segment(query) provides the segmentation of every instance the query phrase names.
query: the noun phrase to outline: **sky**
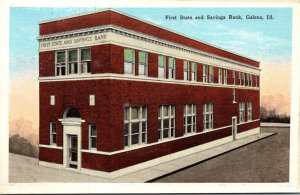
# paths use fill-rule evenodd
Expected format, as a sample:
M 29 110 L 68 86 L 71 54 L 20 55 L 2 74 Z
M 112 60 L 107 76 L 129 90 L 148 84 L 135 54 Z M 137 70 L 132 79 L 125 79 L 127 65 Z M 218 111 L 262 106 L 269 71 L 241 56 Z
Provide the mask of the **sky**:
M 280 114 L 289 114 L 290 110 L 291 78 L 290 80 L 291 72 L 292 32 L 292 9 L 288 8 L 116 8 L 116 10 L 137 17 L 182 34 L 223 48 L 257 60 L 261 62 L 261 103 L 267 107 L 276 109 Z M 38 127 L 38 44 L 37 37 L 39 36 L 38 29 L 41 21 L 101 10 L 97 8 L 16 8 L 10 8 L 9 68 L 10 84 L 10 120 L 22 118 L 31 121 L 34 127 Z M 244 19 L 240 20 L 210 20 L 206 19 L 202 20 L 180 20 L 180 15 L 193 17 L 204 15 L 205 19 L 207 15 L 216 16 L 220 16 L 239 15 Z M 264 20 L 254 20 L 246 19 L 247 15 L 263 16 Z M 177 16 L 177 20 L 172 20 L 166 19 L 166 15 Z M 272 15 L 273 20 L 267 20 L 265 15 Z

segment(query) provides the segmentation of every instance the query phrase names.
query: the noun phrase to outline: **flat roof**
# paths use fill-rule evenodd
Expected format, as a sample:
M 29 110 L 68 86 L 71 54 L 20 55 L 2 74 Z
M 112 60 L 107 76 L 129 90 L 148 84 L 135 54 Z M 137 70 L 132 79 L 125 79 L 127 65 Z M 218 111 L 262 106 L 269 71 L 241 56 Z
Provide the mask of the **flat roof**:
M 112 11 L 122 15 L 124 15 L 131 18 L 148 24 L 162 29 L 179 35 L 193 40 L 198 42 L 203 43 L 209 46 L 214 47 L 221 50 L 226 51 L 244 58 L 246 58 L 254 61 L 260 63 L 260 61 L 256 59 L 251 58 L 223 48 L 207 42 L 200 40 L 196 38 L 191 37 L 178 32 L 170 29 L 166 27 L 161 26 L 149 21 L 142 19 L 136 17 L 123 12 L 121 12 L 111 8 L 106 8 L 98 10 L 97 10 L 79 14 L 72 15 L 70 16 L 62 17 L 54 19 L 46 20 L 39 22 L 39 26 L 41 24 L 48 23 L 65 19 L 68 19 L 83 16 L 92 14 L 99 13 L 107 11 Z

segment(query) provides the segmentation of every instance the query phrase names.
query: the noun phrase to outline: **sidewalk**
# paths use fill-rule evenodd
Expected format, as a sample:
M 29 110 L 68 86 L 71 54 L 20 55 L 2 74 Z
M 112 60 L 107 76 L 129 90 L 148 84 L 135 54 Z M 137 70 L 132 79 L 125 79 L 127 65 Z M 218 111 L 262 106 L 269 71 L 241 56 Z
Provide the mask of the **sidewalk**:
M 262 127 L 290 127 L 290 124 L 288 123 L 275 123 L 261 122 L 260 125 Z
M 277 134 L 275 133 L 260 133 L 255 135 L 250 136 L 222 145 L 209 149 L 199 152 L 177 159 L 155 166 L 142 170 L 123 176 L 116 178 L 111 180 L 111 182 L 139 182 L 137 183 L 153 181 L 157 179 L 171 174 L 182 170 L 205 161 L 209 160 L 218 156 L 239 148 L 257 141 L 268 137 Z
M 174 173 L 209 160 L 216 157 L 224 154 L 236 149 L 268 137 L 277 134 L 275 133 L 260 133 L 258 134 L 247 137 L 225 144 L 189 155 L 154 166 L 132 173 L 112 179 L 107 179 L 99 177 L 76 173 L 63 170 L 39 166 L 37 159 L 14 154 L 10 153 L 10 157 L 9 162 L 10 166 L 9 171 L 9 182 L 20 182 L 24 183 L 33 182 L 104 182 L 114 183 L 116 182 L 127 183 L 132 183 L 130 182 L 139 183 L 153 181 L 157 179 Z

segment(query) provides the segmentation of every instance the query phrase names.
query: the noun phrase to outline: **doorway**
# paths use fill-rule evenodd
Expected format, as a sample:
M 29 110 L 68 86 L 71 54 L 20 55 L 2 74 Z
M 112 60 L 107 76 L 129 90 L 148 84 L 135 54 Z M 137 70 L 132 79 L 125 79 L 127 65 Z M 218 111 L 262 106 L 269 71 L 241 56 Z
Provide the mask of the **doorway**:
M 77 169 L 78 165 L 78 139 L 77 135 L 69 135 L 69 166 L 70 168 L 74 168 Z

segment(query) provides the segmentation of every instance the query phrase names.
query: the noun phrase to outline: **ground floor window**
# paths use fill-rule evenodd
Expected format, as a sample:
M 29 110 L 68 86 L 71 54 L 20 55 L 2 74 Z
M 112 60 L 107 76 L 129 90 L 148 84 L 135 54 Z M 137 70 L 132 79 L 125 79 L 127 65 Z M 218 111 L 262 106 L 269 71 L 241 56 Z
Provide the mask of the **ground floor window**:
M 97 132 L 96 125 L 94 124 L 89 124 L 89 148 L 92 149 L 96 149 L 97 147 Z
M 144 106 L 129 106 L 131 107 L 126 107 L 124 113 L 124 143 L 125 147 L 131 147 L 129 146 L 145 143 L 147 142 L 147 108 Z
M 50 144 L 56 144 L 57 142 L 57 138 L 56 123 L 54 122 L 50 122 Z
M 185 134 L 187 134 L 191 133 L 196 132 L 196 104 L 189 104 L 184 106 L 184 124 Z
M 240 102 L 239 105 L 239 121 L 240 123 L 245 122 L 245 102 Z
M 247 107 L 247 121 L 251 121 L 252 119 L 252 102 L 248 102 Z
M 212 103 L 208 103 L 203 105 L 203 126 L 204 128 L 202 129 L 206 130 L 213 129 L 213 105 Z
M 162 140 L 166 138 L 170 138 L 175 136 L 175 106 L 173 105 L 161 105 L 159 108 L 158 113 L 159 111 L 158 124 L 158 132 L 159 140 Z

